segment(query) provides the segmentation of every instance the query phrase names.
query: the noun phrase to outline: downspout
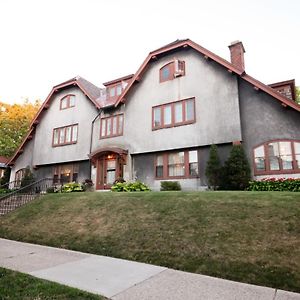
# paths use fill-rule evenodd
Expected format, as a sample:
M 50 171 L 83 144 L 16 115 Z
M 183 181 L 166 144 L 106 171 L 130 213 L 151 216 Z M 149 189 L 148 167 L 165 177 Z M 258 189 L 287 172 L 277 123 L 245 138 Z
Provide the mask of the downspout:
M 91 158 L 90 154 L 91 156 L 92 148 L 93 138 L 94 124 L 95 122 L 102 112 L 102 109 L 100 108 L 98 113 L 93 120 L 91 124 L 91 130 L 90 143 L 89 156 L 89 160 L 90 174 L 90 178 L 91 180 L 92 167 Z

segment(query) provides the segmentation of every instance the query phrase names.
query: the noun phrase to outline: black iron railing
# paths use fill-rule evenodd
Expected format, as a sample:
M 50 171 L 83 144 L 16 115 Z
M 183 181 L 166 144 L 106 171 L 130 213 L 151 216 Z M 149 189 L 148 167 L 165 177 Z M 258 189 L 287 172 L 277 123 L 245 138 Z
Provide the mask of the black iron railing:
M 54 183 L 53 178 L 45 178 L 19 188 L 9 193 L 0 196 L 0 215 L 3 215 L 29 202 L 41 195 L 46 194 L 48 189 L 59 189 L 63 183 L 60 180 L 56 179 Z M 21 184 L 24 185 L 24 183 Z

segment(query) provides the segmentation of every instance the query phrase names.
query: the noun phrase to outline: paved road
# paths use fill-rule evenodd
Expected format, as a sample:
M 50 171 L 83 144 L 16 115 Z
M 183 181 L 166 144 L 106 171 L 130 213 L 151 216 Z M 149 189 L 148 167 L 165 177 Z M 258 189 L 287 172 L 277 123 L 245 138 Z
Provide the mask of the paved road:
M 141 263 L 61 249 L 25 243 L 0 239 L 0 266 L 32 275 L 36 277 L 45 279 L 105 296 L 114 300 L 172 300 L 182 299 L 191 300 L 295 300 L 300 300 L 300 294 L 264 287 L 252 285 L 196 274 L 178 271 L 162 267 Z

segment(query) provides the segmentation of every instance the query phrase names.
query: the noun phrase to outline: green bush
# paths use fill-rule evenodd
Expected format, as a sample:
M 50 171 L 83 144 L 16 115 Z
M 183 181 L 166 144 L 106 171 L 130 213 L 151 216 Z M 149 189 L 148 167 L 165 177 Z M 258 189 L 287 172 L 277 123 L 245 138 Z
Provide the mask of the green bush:
M 220 160 L 218 156 L 217 147 L 216 145 L 211 145 L 210 149 L 210 153 L 209 160 L 208 160 L 205 173 L 208 180 L 208 186 L 214 190 L 216 190 L 220 185 L 221 176 L 220 178 L 221 169 L 221 165 Z
M 21 181 L 21 187 L 26 187 L 28 185 L 32 184 L 35 180 L 34 176 L 29 166 L 25 168 L 25 174 Z
M 159 190 L 164 191 L 176 191 L 181 190 L 181 186 L 179 182 L 177 181 L 161 181 L 161 189 Z
M 250 169 L 248 161 L 243 149 L 242 145 L 233 145 L 229 157 L 225 163 L 225 164 L 221 171 L 221 189 L 228 190 L 244 190 L 248 187 L 251 176 L 250 175 Z
M 10 190 L 9 189 L 1 188 L 0 189 L 0 195 L 5 194 L 10 192 Z
M 142 182 L 137 181 L 135 182 L 118 182 L 114 184 L 111 188 L 111 191 L 116 192 L 126 192 L 145 191 L 150 191 L 150 188 Z
M 249 184 L 248 190 L 251 191 L 283 191 L 300 192 L 300 179 L 287 178 L 277 178 L 279 179 L 273 178 L 267 178 L 269 179 L 264 179 L 260 181 L 250 181 Z
M 70 183 L 64 184 L 61 189 L 62 194 L 63 193 L 76 192 L 80 192 L 84 191 L 84 190 L 81 184 L 80 183 L 72 182 Z

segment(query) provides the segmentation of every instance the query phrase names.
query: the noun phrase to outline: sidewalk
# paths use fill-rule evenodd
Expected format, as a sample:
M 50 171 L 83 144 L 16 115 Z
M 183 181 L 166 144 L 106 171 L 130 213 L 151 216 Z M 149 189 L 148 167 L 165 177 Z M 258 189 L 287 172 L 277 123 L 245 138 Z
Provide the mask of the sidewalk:
M 0 266 L 66 285 L 97 294 L 102 295 L 114 300 L 161 300 L 176 299 L 197 300 L 257 300 L 300 300 L 300 294 L 264 287 L 230 281 L 207 276 L 179 271 L 147 264 L 118 259 L 61 249 L 13 241 L 0 238 Z

